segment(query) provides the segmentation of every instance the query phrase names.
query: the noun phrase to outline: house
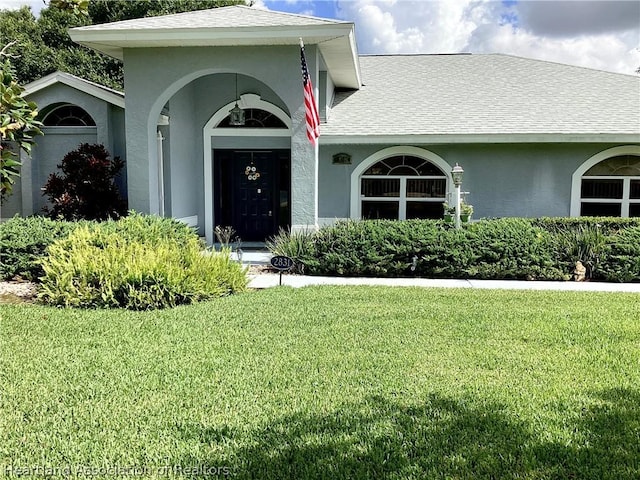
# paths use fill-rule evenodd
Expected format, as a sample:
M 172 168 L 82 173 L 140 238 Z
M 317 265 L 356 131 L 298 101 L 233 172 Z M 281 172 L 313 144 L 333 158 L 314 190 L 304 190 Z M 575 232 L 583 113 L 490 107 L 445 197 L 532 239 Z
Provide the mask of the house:
M 43 136 L 38 136 L 30 159 L 24 152 L 20 152 L 22 164 L 20 177 L 14 186 L 13 193 L 2 205 L 1 217 L 6 219 L 17 213 L 25 216 L 40 213 L 47 202 L 42 190 L 50 174 L 55 171 L 65 154 L 77 148 L 80 143 L 102 143 L 113 156 L 125 157 L 124 97 L 122 93 L 63 72 L 55 72 L 26 85 L 24 95 L 39 106 L 39 118 L 43 124 Z M 122 175 L 118 180 L 121 189 L 126 191 L 126 176 Z
M 69 32 L 74 41 L 124 61 L 126 96 L 62 73 L 27 86 L 27 95 L 45 109 L 61 105 L 81 107 L 96 123 L 72 128 L 85 131 L 126 160 L 126 192 L 130 209 L 174 217 L 193 225 L 212 243 L 215 225 L 232 225 L 244 241 L 263 241 L 282 227 L 296 230 L 314 228 L 342 218 L 438 218 L 452 186 L 451 169 L 457 162 L 465 169 L 463 188 L 478 217 L 611 215 L 640 217 L 640 78 L 505 55 L 398 55 L 360 56 L 357 51 L 353 23 L 263 10 L 242 6 L 222 8 L 74 28 Z M 23 183 L 31 180 L 32 204 L 22 204 L 23 213 L 37 210 L 36 191 L 53 159 L 80 142 L 80 132 L 62 147 L 62 135 L 55 134 L 51 125 L 35 149 L 31 176 L 23 174 Z M 300 59 L 300 37 L 304 40 L 306 57 L 321 120 L 320 137 L 314 144 L 307 139 Z M 232 126 L 230 111 L 237 104 L 247 116 L 243 126 Z

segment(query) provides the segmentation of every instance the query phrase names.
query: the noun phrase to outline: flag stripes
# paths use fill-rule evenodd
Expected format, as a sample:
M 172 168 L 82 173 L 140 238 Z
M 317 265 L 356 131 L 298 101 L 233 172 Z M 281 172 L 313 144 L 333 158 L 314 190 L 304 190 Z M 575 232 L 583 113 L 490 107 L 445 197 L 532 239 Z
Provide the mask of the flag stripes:
M 314 93 L 314 91 L 306 61 L 303 42 L 301 38 L 300 42 L 301 56 L 301 65 L 303 81 L 306 123 L 307 129 L 307 136 L 310 142 L 315 145 L 316 141 L 320 134 L 319 129 L 320 120 Z

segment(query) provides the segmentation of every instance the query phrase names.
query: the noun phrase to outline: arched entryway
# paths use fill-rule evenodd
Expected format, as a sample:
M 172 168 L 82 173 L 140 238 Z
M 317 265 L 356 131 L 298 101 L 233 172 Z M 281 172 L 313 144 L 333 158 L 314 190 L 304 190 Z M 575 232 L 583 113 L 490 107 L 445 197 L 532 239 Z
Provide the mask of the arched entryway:
M 205 229 L 207 242 L 213 243 L 215 226 L 231 226 L 243 242 L 263 242 L 282 228 L 289 228 L 291 220 L 291 119 L 284 110 L 254 94 L 244 94 L 238 100 L 238 106 L 245 111 L 245 125 L 233 126 L 229 120 L 229 114 L 236 102 L 229 103 L 217 111 L 206 124 L 203 131 L 204 145 L 205 198 Z

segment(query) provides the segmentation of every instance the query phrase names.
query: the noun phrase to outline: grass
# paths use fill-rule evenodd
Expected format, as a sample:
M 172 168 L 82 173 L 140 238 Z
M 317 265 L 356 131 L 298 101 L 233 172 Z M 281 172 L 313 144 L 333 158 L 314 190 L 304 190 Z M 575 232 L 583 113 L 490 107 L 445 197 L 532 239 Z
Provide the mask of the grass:
M 67 310 L 35 306 L 5 305 L 0 310 L 0 478 L 27 466 L 48 474 L 69 466 L 81 477 L 104 478 L 137 474 L 139 478 L 193 478 L 302 479 L 383 478 L 632 479 L 640 476 L 640 301 L 635 294 L 458 290 L 360 287 L 316 287 L 297 290 L 285 287 L 237 295 L 197 305 L 153 312 Z

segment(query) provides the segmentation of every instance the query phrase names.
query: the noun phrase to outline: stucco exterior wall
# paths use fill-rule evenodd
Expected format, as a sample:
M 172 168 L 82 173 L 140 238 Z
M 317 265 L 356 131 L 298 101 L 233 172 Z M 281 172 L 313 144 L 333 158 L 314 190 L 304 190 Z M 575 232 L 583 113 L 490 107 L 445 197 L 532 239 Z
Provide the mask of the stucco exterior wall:
M 57 171 L 57 166 L 65 155 L 76 148 L 82 143 L 103 143 L 112 155 L 126 159 L 124 113 L 123 109 L 84 92 L 63 84 L 58 83 L 28 95 L 28 100 L 36 102 L 40 111 L 45 112 L 60 104 L 72 104 L 80 107 L 93 117 L 96 127 L 43 127 L 44 136 L 36 136 L 31 158 L 23 158 L 23 174 L 13 199 L 7 203 L 7 212 L 25 215 L 41 213 L 43 208 L 47 203 L 47 199 L 42 194 L 42 189 L 50 174 Z M 126 185 L 123 176 L 119 183 L 122 192 L 126 194 Z M 22 201 L 18 202 L 18 192 L 22 197 Z M 16 212 L 9 212 L 9 207 Z
M 107 102 L 81 91 L 63 84 L 58 83 L 34 93 L 27 98 L 37 103 L 39 111 L 43 111 L 53 105 L 66 103 L 76 105 L 82 108 L 89 113 L 95 122 L 97 131 L 96 141 L 104 145 L 112 153 L 117 133 L 112 131 L 110 110 L 112 106 Z
M 203 210 L 203 200 L 198 206 L 192 201 L 190 192 L 184 192 L 185 200 L 177 200 L 178 188 L 184 189 L 186 184 L 200 197 L 203 186 L 203 170 L 191 162 L 191 154 L 202 162 L 203 154 L 202 128 L 214 112 L 235 98 L 234 73 L 240 74 L 238 93 L 257 93 L 292 115 L 292 138 L 291 136 L 293 200 L 292 216 L 294 225 L 314 225 L 317 217 L 316 151 L 307 140 L 305 123 L 298 48 L 294 46 L 276 47 L 168 48 L 128 49 L 124 51 L 126 100 L 128 178 L 130 207 L 140 211 L 157 213 L 158 183 L 156 129 L 155 123 L 162 108 L 169 102 L 171 122 L 171 174 L 178 177 L 172 184 L 172 214 L 177 217 L 188 210 L 190 215 Z M 306 53 L 314 83 L 317 83 L 318 61 L 316 47 L 309 46 Z M 180 164 L 175 157 L 182 148 L 187 148 L 182 158 L 188 157 L 184 176 L 175 172 Z M 258 88 L 259 91 L 242 91 L 246 86 L 240 81 L 252 83 L 248 88 Z M 215 79 L 219 73 L 227 76 Z M 180 120 L 180 132 L 175 131 Z
M 45 135 L 39 138 L 37 147 L 32 158 L 32 185 L 33 213 L 41 213 L 43 207 L 48 203 L 47 198 L 43 196 L 41 191 L 51 173 L 58 171 L 57 166 L 68 152 L 75 150 L 82 143 L 97 143 L 96 129 L 92 127 L 50 127 L 43 130 Z
M 198 186 L 201 182 L 202 174 L 202 156 L 198 157 L 198 140 L 202 136 L 197 134 L 197 128 L 193 118 L 196 107 L 196 99 L 193 88 L 190 84 L 175 94 L 169 102 L 171 135 L 170 154 L 170 165 L 171 175 L 170 179 L 171 203 L 171 211 L 173 216 L 180 218 L 191 216 L 196 214 L 198 207 Z
M 21 177 L 15 181 L 12 191 L 12 194 L 3 199 L 0 203 L 0 221 L 7 220 L 16 215 L 21 215 L 23 211 L 23 202 L 22 177 L 30 178 L 30 170 L 27 164 L 27 169 L 19 168 Z M 9 144 L 8 147 L 16 153 L 17 149 L 16 144 Z M 25 156 L 23 151 L 21 156 Z
M 165 214 L 180 218 L 190 218 L 197 216 L 200 235 L 204 235 L 204 175 L 203 128 L 214 114 L 235 98 L 235 74 L 214 74 L 201 77 L 184 86 L 174 94 L 164 108 L 169 117 L 169 126 L 159 128 L 163 133 L 164 183 Z M 269 137 L 233 136 L 225 137 L 215 136 L 211 142 L 212 149 L 220 148 L 229 149 L 249 149 L 290 148 L 292 139 L 281 137 L 273 138 Z M 263 100 L 285 110 L 286 106 L 269 87 L 256 79 L 239 75 L 238 82 L 239 95 L 246 93 L 256 94 Z
M 544 144 L 486 145 L 416 145 L 440 156 L 452 167 L 458 162 L 465 170 L 462 190 L 468 192 L 467 201 L 474 205 L 474 218 L 519 216 L 524 217 L 555 216 L 569 216 L 571 200 L 571 176 L 577 168 L 595 154 L 613 146 L 609 144 Z M 319 217 L 326 219 L 350 217 L 351 187 L 351 176 L 356 167 L 376 152 L 395 145 L 353 145 L 335 146 L 321 147 L 319 167 L 319 196 L 320 202 Z M 352 165 L 332 165 L 332 155 L 343 152 L 352 154 Z
M 125 138 L 126 134 L 125 123 L 125 116 L 124 109 L 114 105 L 108 105 L 109 125 L 109 137 L 107 149 L 111 154 L 113 158 L 118 157 L 126 162 L 126 145 Z M 116 184 L 123 197 L 127 198 L 126 165 L 116 178 Z
M 16 215 L 22 215 L 22 193 L 21 182 L 17 181 L 13 187 L 13 193 L 8 197 L 4 200 L 0 206 L 0 221 L 6 220 L 11 218 Z

